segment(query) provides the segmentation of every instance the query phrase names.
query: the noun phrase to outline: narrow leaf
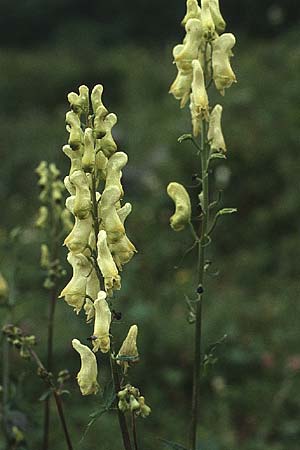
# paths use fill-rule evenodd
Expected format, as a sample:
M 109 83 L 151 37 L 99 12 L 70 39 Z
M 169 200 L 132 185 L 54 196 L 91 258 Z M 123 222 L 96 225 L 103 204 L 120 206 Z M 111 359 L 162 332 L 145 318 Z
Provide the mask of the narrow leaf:
M 186 140 L 193 140 L 193 136 L 190 134 L 184 134 L 178 138 L 178 143 L 181 143 Z
M 218 211 L 217 215 L 219 216 L 229 214 L 236 213 L 237 211 L 237 209 L 235 208 L 224 208 L 219 211 Z

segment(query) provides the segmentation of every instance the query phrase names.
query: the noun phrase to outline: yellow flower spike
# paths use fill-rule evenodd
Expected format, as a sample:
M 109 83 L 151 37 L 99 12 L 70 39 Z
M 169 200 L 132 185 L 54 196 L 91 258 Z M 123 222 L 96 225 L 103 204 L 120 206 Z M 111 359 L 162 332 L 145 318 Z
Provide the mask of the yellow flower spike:
M 72 110 L 80 117 L 82 113 L 88 114 L 89 112 L 89 90 L 87 86 L 83 85 L 79 87 L 79 95 L 73 92 L 69 93 L 67 97 L 70 104 Z
M 97 297 L 98 293 L 100 289 L 100 285 L 99 282 L 95 269 L 91 269 L 91 271 L 87 279 L 86 295 L 92 298 L 92 299 L 94 302 Z
M 84 306 L 84 310 L 86 315 L 86 323 L 91 323 L 95 315 L 95 310 L 93 302 L 88 298 L 86 298 Z
M 66 156 L 70 158 L 71 165 L 69 173 L 69 175 L 72 175 L 75 171 L 83 169 L 82 168 L 82 157 L 81 150 L 79 149 L 74 150 L 68 145 L 63 145 L 62 150 Z M 69 190 L 67 186 L 65 185 L 68 190 Z
M 84 255 L 80 254 L 76 255 L 70 252 L 67 257 L 67 259 L 73 270 L 73 275 L 71 279 L 67 285 L 62 291 L 59 296 L 59 298 L 64 297 L 66 302 L 72 307 L 77 314 L 79 313 L 83 305 L 85 300 L 87 280 L 90 270 L 90 264 L 88 260 Z
M 186 10 L 186 14 L 181 23 L 184 26 L 187 22 L 189 19 L 194 18 L 201 20 L 201 9 L 199 5 L 197 0 L 187 0 L 186 6 L 187 12 Z
M 189 19 L 187 22 L 185 27 L 186 31 L 186 37 L 184 41 L 183 46 L 180 52 L 175 55 L 175 62 L 180 64 L 181 63 L 190 62 L 198 57 L 198 53 L 201 39 L 202 35 L 202 22 L 197 19 Z
M 105 156 L 109 158 L 112 154 L 116 152 L 117 148 L 117 145 L 114 140 L 112 136 L 112 128 L 116 125 L 117 121 L 117 117 L 114 113 L 110 113 L 104 118 L 103 123 L 105 134 L 99 141 L 99 145 Z
M 103 291 L 100 291 L 97 298 L 94 303 L 95 314 L 95 318 L 93 336 L 93 352 L 97 352 L 100 348 L 101 353 L 107 353 L 110 349 L 110 340 L 109 333 L 111 321 L 111 312 L 106 299 L 107 294 Z
M 221 118 L 223 109 L 221 105 L 217 104 L 212 111 L 210 117 L 209 123 L 208 138 L 210 145 L 211 149 L 215 151 L 221 151 L 226 152 L 226 146 L 223 135 L 221 125 Z
M 79 353 L 81 360 L 81 368 L 77 375 L 77 379 L 82 395 L 96 394 L 99 390 L 99 386 L 97 380 L 98 371 L 97 366 L 97 362 L 96 358 L 94 354 L 89 347 L 84 345 L 77 339 L 73 339 L 72 344 L 73 348 Z
M 216 30 L 220 33 L 224 31 L 226 27 L 226 23 L 220 11 L 219 0 L 210 0 L 210 5 L 209 3 L 211 15 L 213 19 L 215 26 Z
M 232 53 L 232 49 L 234 46 L 236 41 L 234 35 L 230 33 L 225 33 L 213 41 L 212 45 L 213 47 L 212 58 L 213 76 L 216 88 L 220 91 L 221 95 L 225 95 L 225 89 L 230 87 L 232 83 L 236 82 L 236 78 L 230 64 L 230 58 L 233 54 Z
M 130 363 L 138 362 L 139 356 L 136 340 L 137 340 L 138 329 L 137 325 L 132 325 L 130 328 L 126 337 L 122 344 L 117 356 L 117 362 L 123 369 L 125 374 L 127 371 Z
M 103 192 L 99 206 L 99 211 L 107 236 L 109 244 L 118 242 L 125 234 L 125 229 L 123 224 L 117 212 L 116 206 L 117 202 L 119 202 L 121 195 L 120 189 L 117 186 L 113 185 L 105 188 L 104 192 Z
M 167 192 L 170 197 L 175 203 L 175 211 L 174 215 L 170 219 L 170 224 L 174 231 L 179 231 L 183 230 L 186 224 L 190 222 L 191 218 L 191 207 L 190 198 L 188 193 L 184 187 L 180 184 L 176 182 L 171 182 L 167 188 Z
M 208 118 L 208 98 L 205 86 L 204 74 L 199 60 L 195 60 L 192 62 L 193 70 L 193 76 L 192 87 L 191 102 L 190 106 L 192 121 L 193 129 L 193 133 L 195 137 L 199 135 L 201 128 L 201 121 L 203 118 L 207 120 Z
M 83 132 L 81 128 L 80 119 L 76 114 L 76 113 L 72 111 L 68 111 L 66 114 L 66 128 L 67 130 L 70 134 L 69 138 L 68 143 L 73 150 L 75 150 L 80 149 L 83 142 Z
M 211 0 L 201 0 L 202 23 L 204 37 L 208 40 L 212 39 L 214 37 L 215 31 L 215 24 L 211 13 L 210 4 Z
M 9 292 L 8 284 L 7 283 L 5 279 L 1 273 L 0 271 L 0 299 L 4 299 L 8 298 Z
M 176 64 L 178 71 L 177 75 L 168 92 L 173 95 L 176 100 L 181 100 L 180 107 L 183 108 L 186 104 L 189 98 L 191 88 L 192 78 L 192 68 L 191 61 L 181 61 L 179 60 Z M 173 48 L 173 54 L 175 61 L 177 55 L 180 54 L 184 46 L 181 44 L 178 45 Z
M 73 172 L 70 178 L 71 183 L 75 186 L 76 191 L 73 211 L 75 216 L 81 219 L 85 219 L 89 216 L 91 209 L 91 197 L 88 180 L 86 174 L 81 170 Z
M 122 152 L 118 152 L 113 155 L 109 158 L 106 168 L 106 181 L 105 188 L 112 186 L 117 186 L 121 193 L 121 199 L 124 194 L 121 182 L 122 174 L 122 170 L 128 161 L 128 157 L 126 153 Z
M 38 216 L 35 223 L 36 227 L 41 228 L 41 229 L 46 228 L 48 219 L 48 208 L 45 206 L 41 206 L 40 208 L 39 206 Z
M 86 128 L 84 134 L 84 147 L 82 159 L 82 167 L 85 172 L 92 172 L 95 166 L 95 162 L 96 156 L 94 145 L 95 145 L 93 135 L 93 130 L 90 128 Z
M 95 115 L 97 111 L 100 106 L 104 111 L 104 108 L 106 112 L 105 116 L 108 112 L 104 105 L 102 101 L 103 87 L 101 84 L 97 84 L 93 89 L 91 93 L 91 97 L 92 107 Z
M 101 272 L 104 278 L 106 292 L 110 295 L 112 294 L 112 290 L 119 290 L 121 287 L 121 279 L 118 273 L 118 270 L 110 251 L 107 242 L 107 236 L 105 230 L 100 230 L 98 237 L 97 248 L 98 246 L 98 256 L 97 261 Z

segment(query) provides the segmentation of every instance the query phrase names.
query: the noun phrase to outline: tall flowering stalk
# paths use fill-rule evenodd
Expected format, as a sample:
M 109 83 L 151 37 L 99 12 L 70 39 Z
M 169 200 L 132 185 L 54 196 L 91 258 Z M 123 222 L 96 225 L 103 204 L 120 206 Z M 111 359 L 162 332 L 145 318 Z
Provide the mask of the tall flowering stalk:
M 41 230 L 43 236 L 42 239 L 40 264 L 45 273 L 45 279 L 43 285 L 48 293 L 47 348 L 47 361 L 46 366 L 48 371 L 52 373 L 53 367 L 53 351 L 54 329 L 54 321 L 57 298 L 58 298 L 60 280 L 65 272 L 62 267 L 59 260 L 59 252 L 62 236 L 72 227 L 71 214 L 65 207 L 64 202 L 64 186 L 60 178 L 60 173 L 55 164 L 42 161 L 36 169 L 38 176 L 38 185 L 40 189 L 39 199 L 40 201 L 40 206 L 35 225 Z M 43 450 L 47 450 L 49 446 L 50 412 L 50 397 L 45 398 L 44 423 Z
M 171 227 L 176 231 L 182 231 L 187 224 L 190 229 L 198 250 L 196 298 L 189 303 L 190 312 L 195 328 L 193 383 L 192 396 L 190 440 L 189 445 L 190 450 L 195 450 L 197 445 L 197 431 L 199 408 L 199 385 L 201 370 L 204 361 L 201 342 L 202 338 L 202 306 L 205 293 L 205 275 L 209 267 L 206 257 L 208 248 L 212 240 L 212 234 L 219 218 L 223 215 L 235 212 L 235 208 L 225 208 L 212 212 L 217 208 L 219 202 L 212 199 L 211 186 L 212 162 L 216 159 L 226 159 L 226 146 L 221 127 L 222 106 L 218 104 L 213 107 L 209 104 L 208 89 L 213 83 L 220 94 L 224 95 L 226 90 L 237 80 L 230 64 L 230 59 L 233 55 L 232 49 L 235 44 L 235 38 L 233 34 L 224 32 L 226 24 L 220 12 L 218 0 L 201 0 L 201 8 L 196 0 L 187 0 L 187 11 L 182 23 L 187 33 L 182 44 L 176 45 L 173 50 L 173 56 L 178 72 L 177 76 L 170 88 L 170 92 L 180 103 L 181 109 L 189 102 L 192 126 L 192 134 L 186 134 L 179 138 L 179 142 L 188 139 L 192 141 L 197 150 L 197 156 L 200 160 L 200 166 L 197 181 L 200 187 L 198 209 L 193 221 L 190 197 L 184 186 L 175 182 L 170 183 L 167 189 L 169 195 L 175 203 L 175 212 L 170 221 Z M 200 226 L 197 225 L 200 218 Z
M 118 353 L 115 349 L 114 323 L 119 319 L 119 313 L 115 313 L 116 304 L 115 293 L 121 289 L 121 274 L 124 265 L 130 261 L 136 252 L 135 246 L 127 236 L 125 229 L 125 220 L 132 210 L 130 202 L 123 204 L 124 190 L 122 184 L 122 170 L 127 163 L 129 157 L 123 152 L 118 150 L 112 134 L 112 129 L 117 122 L 117 116 L 107 110 L 102 101 L 103 85 L 96 85 L 90 95 L 88 86 L 79 86 L 79 94 L 72 92 L 68 95 L 71 110 L 66 113 L 66 127 L 69 134 L 68 145 L 63 146 L 63 151 L 70 160 L 70 171 L 63 181 L 70 195 L 66 201 L 66 206 L 75 218 L 74 226 L 64 242 L 69 251 L 67 259 L 73 270 L 72 278 L 60 294 L 78 315 L 83 308 L 86 315 L 86 321 L 94 325 L 93 332 L 90 338 L 92 348 L 83 344 L 77 339 L 73 339 L 72 346 L 79 353 L 81 360 L 81 368 L 77 376 L 78 382 L 82 395 L 96 394 L 102 386 L 98 379 L 98 366 L 96 357 L 97 351 L 108 355 L 115 394 L 113 401 L 118 398 L 118 418 L 125 450 L 132 450 L 132 443 L 137 449 L 136 422 L 138 416 L 145 417 L 150 413 L 150 409 L 146 404 L 138 389 L 128 383 L 128 368 L 138 361 L 139 357 L 136 342 L 138 330 L 137 325 L 132 325 Z M 132 421 L 132 441 L 130 435 L 125 413 L 130 413 Z

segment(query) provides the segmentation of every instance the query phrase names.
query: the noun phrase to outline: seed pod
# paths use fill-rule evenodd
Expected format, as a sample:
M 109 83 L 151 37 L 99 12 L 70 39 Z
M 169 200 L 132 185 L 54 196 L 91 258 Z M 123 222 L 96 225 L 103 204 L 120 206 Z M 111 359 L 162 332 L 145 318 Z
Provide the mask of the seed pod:
M 190 222 L 191 218 L 191 205 L 189 195 L 186 190 L 180 183 L 173 182 L 168 185 L 167 190 L 168 194 L 175 203 L 175 211 L 174 215 L 170 219 L 170 224 L 174 231 L 179 231 L 183 230 L 186 224 Z
M 220 91 L 221 95 L 225 95 L 225 89 L 230 87 L 232 83 L 236 82 L 236 78 L 230 64 L 230 57 L 233 56 L 232 49 L 235 44 L 235 38 L 233 34 L 229 33 L 225 33 L 213 41 L 212 46 L 213 47 L 212 58 L 213 76 L 216 88 Z
M 82 395 L 97 394 L 99 387 L 97 380 L 98 371 L 97 366 L 97 362 L 96 358 L 94 354 L 90 349 L 90 348 L 84 345 L 77 339 L 73 339 L 72 344 L 73 348 L 80 354 L 81 362 L 81 368 L 77 375 L 77 379 Z
M 107 294 L 103 291 L 100 291 L 97 298 L 94 303 L 95 315 L 94 329 L 93 336 L 93 351 L 96 352 L 100 349 L 101 353 L 107 353 L 110 349 L 110 343 L 109 332 L 111 321 L 111 312 L 107 303 L 106 298 Z
M 212 150 L 226 152 L 226 146 L 223 135 L 221 125 L 221 118 L 223 109 L 221 105 L 217 104 L 212 111 L 210 117 L 208 135 L 208 139 Z

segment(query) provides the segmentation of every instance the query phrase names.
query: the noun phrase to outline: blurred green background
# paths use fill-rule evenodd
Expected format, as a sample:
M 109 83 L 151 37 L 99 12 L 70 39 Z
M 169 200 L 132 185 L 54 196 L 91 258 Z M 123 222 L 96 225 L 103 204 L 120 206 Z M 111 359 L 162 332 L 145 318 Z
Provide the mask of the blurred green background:
M 118 338 L 120 344 L 130 323 L 138 323 L 141 360 L 131 375 L 133 384 L 138 385 L 152 409 L 152 415 L 139 423 L 141 449 L 165 448 L 159 437 L 184 444 L 188 430 L 191 386 L 192 354 L 192 327 L 188 326 L 185 295 L 193 296 L 195 283 L 195 254 L 191 254 L 181 263 L 182 254 L 192 243 L 189 232 L 175 233 L 168 227 L 172 206 L 165 192 L 166 185 L 173 180 L 190 185 L 199 163 L 192 145 L 187 142 L 178 145 L 177 138 L 190 130 L 189 110 L 180 111 L 178 103 L 167 93 L 176 71 L 172 63 L 172 48 L 185 35 L 179 23 L 185 12 L 184 0 L 87 2 L 64 0 L 28 0 L 18 3 L 2 0 L 0 23 L 0 138 L 1 153 L 0 176 L 0 270 L 9 282 L 16 302 L 13 319 L 39 340 L 37 351 L 45 359 L 47 294 L 42 287 L 44 275 L 39 267 L 40 234 L 33 226 L 38 206 L 38 192 L 34 170 L 41 160 L 55 161 L 64 177 L 69 165 L 60 148 L 68 141 L 63 119 L 68 106 L 66 95 L 81 84 L 105 86 L 104 104 L 119 117 L 114 133 L 120 149 L 129 153 L 129 163 L 123 174 L 126 201 L 133 203 L 133 212 L 127 222 L 128 234 L 140 251 L 123 272 L 123 287 L 118 297 L 123 317 Z M 234 32 L 237 38 L 233 65 L 238 81 L 221 99 L 215 92 L 211 97 L 224 105 L 223 129 L 228 149 L 228 163 L 217 163 L 216 177 L 228 180 L 222 206 L 238 208 L 238 214 L 225 219 L 218 226 L 210 253 L 212 269 L 221 272 L 217 278 L 209 278 L 204 308 L 204 349 L 227 333 L 227 341 L 218 347 L 218 360 L 202 380 L 200 450 L 299 450 L 300 432 L 300 332 L 299 273 L 300 236 L 299 133 L 300 101 L 299 77 L 300 69 L 299 3 L 292 1 L 251 1 L 223 0 L 221 7 L 228 24 L 227 31 Z M 70 396 L 65 397 L 65 409 L 76 450 L 116 450 L 121 447 L 115 415 L 107 414 L 97 421 L 80 443 L 90 415 L 101 401 L 99 396 L 82 398 L 74 380 L 80 363 L 69 343 L 73 337 L 85 339 L 89 332 L 82 313 L 78 318 L 63 301 L 59 301 L 56 314 L 55 353 L 56 371 L 67 367 L 71 372 Z M 12 351 L 11 409 L 13 419 L 24 425 L 28 449 L 40 450 L 43 405 L 38 400 L 44 389 L 31 364 L 23 361 Z M 64 450 L 65 446 L 53 406 L 51 449 Z M 108 378 L 106 358 L 100 355 L 100 379 Z M 1 308 L 1 325 L 7 320 L 6 309 Z M 67 254 L 62 248 L 62 261 Z

